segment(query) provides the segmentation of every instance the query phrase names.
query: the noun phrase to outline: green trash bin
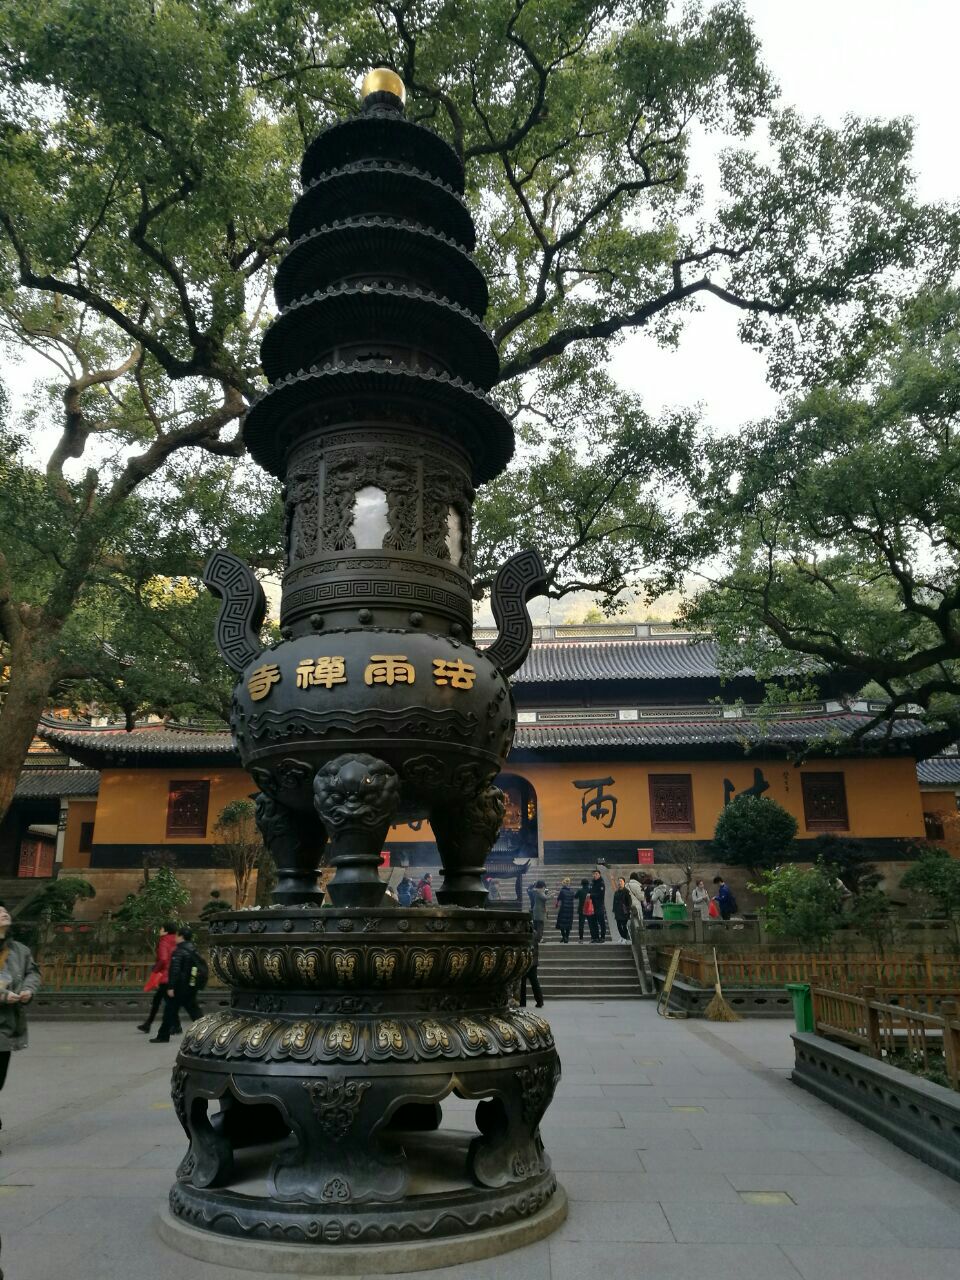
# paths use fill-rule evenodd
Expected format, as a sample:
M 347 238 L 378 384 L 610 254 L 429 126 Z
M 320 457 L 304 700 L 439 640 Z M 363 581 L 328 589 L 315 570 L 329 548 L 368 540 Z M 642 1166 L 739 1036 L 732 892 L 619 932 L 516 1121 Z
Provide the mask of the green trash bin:
M 807 983 L 787 983 L 786 990 L 790 993 L 793 1003 L 796 1031 L 801 1032 L 813 1032 L 815 1028 L 812 1007 L 811 986 Z
M 665 904 L 662 906 L 663 918 L 666 921 L 684 921 L 687 917 L 687 909 L 685 904 Z

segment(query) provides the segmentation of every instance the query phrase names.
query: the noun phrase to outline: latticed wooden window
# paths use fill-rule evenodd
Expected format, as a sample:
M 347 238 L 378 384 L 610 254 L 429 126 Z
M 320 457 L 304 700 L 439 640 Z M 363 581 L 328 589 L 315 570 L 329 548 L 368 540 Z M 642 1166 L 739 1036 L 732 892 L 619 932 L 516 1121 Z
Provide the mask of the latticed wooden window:
M 694 831 L 694 819 L 691 774 L 662 774 L 649 776 L 651 826 L 654 831 Z
M 183 780 L 169 782 L 166 833 L 167 837 L 206 837 L 210 785 L 208 780 Z
M 923 815 L 926 839 L 942 841 L 945 837 L 945 831 L 943 819 L 943 814 L 937 811 L 925 811 Z
M 843 772 L 811 772 L 801 774 L 805 823 L 807 830 L 848 830 L 849 826 L 844 777 Z

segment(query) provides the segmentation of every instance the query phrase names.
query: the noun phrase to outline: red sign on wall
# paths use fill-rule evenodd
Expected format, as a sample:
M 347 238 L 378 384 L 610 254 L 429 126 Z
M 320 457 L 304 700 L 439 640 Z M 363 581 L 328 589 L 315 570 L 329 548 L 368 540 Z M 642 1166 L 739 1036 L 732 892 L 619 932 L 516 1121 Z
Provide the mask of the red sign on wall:
M 639 864 L 649 865 L 654 863 L 654 850 L 651 848 L 637 848 L 637 859 Z

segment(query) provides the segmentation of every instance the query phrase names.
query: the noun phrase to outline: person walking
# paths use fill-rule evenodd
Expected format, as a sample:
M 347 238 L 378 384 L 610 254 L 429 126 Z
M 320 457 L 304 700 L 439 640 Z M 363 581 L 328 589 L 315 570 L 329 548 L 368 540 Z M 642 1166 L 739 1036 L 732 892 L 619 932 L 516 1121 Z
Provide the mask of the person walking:
M 543 995 L 538 978 L 539 941 L 535 933 L 533 941 L 533 962 L 530 968 L 524 975 L 520 982 L 519 1001 L 520 1006 L 526 1006 L 527 1002 L 526 994 L 528 979 L 532 990 L 536 1007 L 541 1008 L 544 1004 Z
M 716 876 L 713 881 L 714 885 L 718 886 L 715 898 L 722 920 L 729 920 L 737 911 L 737 902 L 732 892 L 726 884 L 722 877 Z
M 401 879 L 398 883 L 396 892 L 398 901 L 401 907 L 409 907 L 412 903 L 416 887 L 411 878 L 405 872 Z
M 629 921 L 631 909 L 631 895 L 622 876 L 618 881 L 618 885 L 614 893 L 612 906 L 614 918 L 621 940 L 629 943 Z
M 535 940 L 538 945 L 542 941 L 545 928 L 547 904 L 546 883 L 542 880 L 538 880 L 533 887 L 533 891 L 531 899 L 531 910 Z
M 152 1038 L 150 1043 L 167 1043 L 171 1033 L 178 1024 L 180 1009 L 184 1009 L 194 1022 L 202 1016 L 197 1000 L 198 993 L 207 985 L 207 966 L 194 944 L 192 930 L 186 926 L 180 926 L 176 932 L 177 944 L 170 959 L 163 1016 L 157 1036 Z
M 168 921 L 161 925 L 155 953 L 155 962 L 144 987 L 144 992 L 153 991 L 153 997 L 149 1012 L 145 1021 L 137 1026 L 138 1031 L 149 1034 L 153 1022 L 159 1012 L 168 983 L 168 974 L 171 956 L 177 945 L 176 924 Z M 172 1030 L 179 1032 L 182 1028 L 177 1024 Z
M 609 928 L 605 906 L 605 892 L 606 888 L 601 872 L 597 870 L 593 873 L 593 878 L 590 888 L 590 895 L 593 901 L 595 919 L 600 942 L 608 941 L 609 933 Z
M 432 878 L 430 873 L 425 873 L 418 883 L 414 900 L 415 901 L 427 906 L 434 906 L 434 895 L 432 885 Z
M 5 907 L 0 907 L 0 1091 L 4 1087 L 9 1067 L 11 1053 L 26 1048 L 28 1043 L 26 1007 L 41 986 L 41 972 L 30 951 L 23 943 L 7 938 L 12 924 L 12 917 Z
M 568 943 L 573 922 L 574 904 L 577 897 L 571 887 L 570 877 L 564 877 L 555 904 L 557 911 L 556 928 L 560 931 L 562 943 Z M 581 938 L 583 934 L 583 925 L 581 920 Z
M 701 920 L 705 921 L 709 920 L 709 913 L 710 895 L 705 886 L 703 879 L 698 879 L 691 893 L 691 902 L 693 911 L 699 914 Z

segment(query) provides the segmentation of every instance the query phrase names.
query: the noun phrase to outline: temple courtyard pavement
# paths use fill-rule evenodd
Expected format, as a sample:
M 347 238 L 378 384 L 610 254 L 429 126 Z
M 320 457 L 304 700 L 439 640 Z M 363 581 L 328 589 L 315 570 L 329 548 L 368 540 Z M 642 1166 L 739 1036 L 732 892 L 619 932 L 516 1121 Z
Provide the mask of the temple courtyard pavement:
M 568 1220 L 551 1239 L 497 1259 L 420 1274 L 462 1280 L 581 1280 L 604 1276 L 680 1280 L 955 1280 L 960 1273 L 960 1187 L 791 1084 L 791 1023 L 782 1020 L 731 1024 L 660 1020 L 650 1001 L 564 1002 L 547 1006 L 563 1061 L 564 1078 L 543 1126 L 544 1139 L 571 1200 Z M 199 1263 L 172 1252 L 159 1240 L 154 1222 L 185 1144 L 167 1092 L 176 1045 L 153 1046 L 129 1024 L 33 1022 L 30 1050 L 14 1056 L 0 1109 L 3 1119 L 0 1189 L 1 1262 L 8 1280 L 170 1280 L 225 1280 L 229 1276 L 264 1276 Z

